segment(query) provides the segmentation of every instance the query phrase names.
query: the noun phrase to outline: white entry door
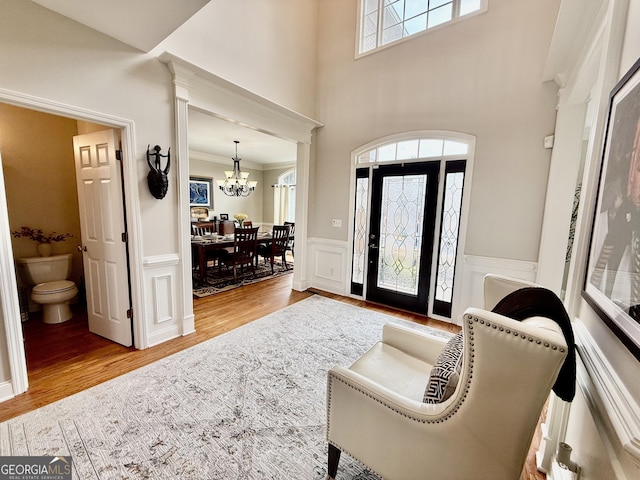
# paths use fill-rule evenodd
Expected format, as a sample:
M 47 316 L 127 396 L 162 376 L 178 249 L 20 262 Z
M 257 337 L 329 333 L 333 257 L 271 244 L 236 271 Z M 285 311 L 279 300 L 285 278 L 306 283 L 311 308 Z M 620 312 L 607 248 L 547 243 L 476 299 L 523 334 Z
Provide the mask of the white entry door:
M 74 136 L 74 148 L 81 228 L 84 273 L 85 277 L 89 328 L 92 332 L 126 346 L 132 346 L 132 321 L 130 313 L 130 302 L 126 238 L 121 171 L 117 158 L 118 138 L 114 129 Z

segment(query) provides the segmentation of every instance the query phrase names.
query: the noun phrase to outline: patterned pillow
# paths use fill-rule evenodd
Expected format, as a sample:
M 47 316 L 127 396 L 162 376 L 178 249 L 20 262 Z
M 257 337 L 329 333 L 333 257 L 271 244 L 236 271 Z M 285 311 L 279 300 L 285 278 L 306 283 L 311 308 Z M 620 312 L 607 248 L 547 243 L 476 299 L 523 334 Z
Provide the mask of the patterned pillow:
M 426 388 L 423 399 L 423 403 L 435 404 L 443 402 L 453 394 L 459 381 L 462 364 L 464 339 L 461 331 L 451 339 L 446 345 L 440 354 L 434 366 L 431 371 L 429 381 Z

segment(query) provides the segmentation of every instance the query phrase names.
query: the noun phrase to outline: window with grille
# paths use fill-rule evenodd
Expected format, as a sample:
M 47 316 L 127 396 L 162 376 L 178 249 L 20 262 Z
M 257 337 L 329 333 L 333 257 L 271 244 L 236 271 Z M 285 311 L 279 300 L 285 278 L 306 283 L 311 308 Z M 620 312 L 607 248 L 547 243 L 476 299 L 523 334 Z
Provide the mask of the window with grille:
M 358 54 L 361 55 L 399 41 L 405 38 L 444 24 L 452 22 L 474 13 L 486 11 L 488 0 L 361 0 L 360 11 L 360 28 Z

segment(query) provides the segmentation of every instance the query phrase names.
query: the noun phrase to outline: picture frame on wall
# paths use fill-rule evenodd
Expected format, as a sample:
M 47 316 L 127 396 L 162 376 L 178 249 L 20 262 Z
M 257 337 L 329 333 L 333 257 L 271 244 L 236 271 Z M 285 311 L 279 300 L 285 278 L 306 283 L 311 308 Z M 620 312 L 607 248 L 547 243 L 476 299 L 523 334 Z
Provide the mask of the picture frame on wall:
M 189 183 L 189 197 L 191 207 L 205 207 L 213 210 L 213 178 L 208 177 L 190 176 Z
M 640 58 L 614 88 L 610 95 L 609 110 L 600 170 L 600 177 L 592 227 L 588 260 L 582 292 L 583 297 L 634 356 L 640 361 Z

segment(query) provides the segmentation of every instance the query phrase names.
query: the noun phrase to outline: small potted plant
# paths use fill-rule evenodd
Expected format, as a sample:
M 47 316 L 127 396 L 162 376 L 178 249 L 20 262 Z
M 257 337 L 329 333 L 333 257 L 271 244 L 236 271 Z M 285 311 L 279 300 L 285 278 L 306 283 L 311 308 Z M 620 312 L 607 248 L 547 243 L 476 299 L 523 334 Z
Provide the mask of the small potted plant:
M 13 231 L 12 234 L 15 238 L 23 237 L 27 238 L 37 243 L 36 248 L 40 256 L 50 256 L 52 252 L 52 243 L 65 241 L 68 238 L 74 236 L 69 233 L 58 233 L 54 231 L 45 234 L 42 229 L 33 229 L 29 227 L 22 226 L 20 230 Z

